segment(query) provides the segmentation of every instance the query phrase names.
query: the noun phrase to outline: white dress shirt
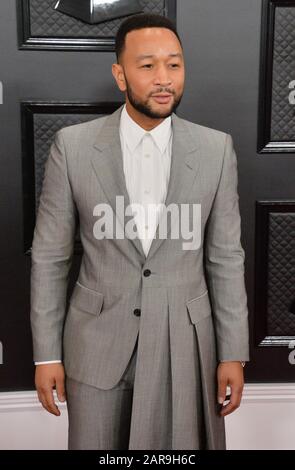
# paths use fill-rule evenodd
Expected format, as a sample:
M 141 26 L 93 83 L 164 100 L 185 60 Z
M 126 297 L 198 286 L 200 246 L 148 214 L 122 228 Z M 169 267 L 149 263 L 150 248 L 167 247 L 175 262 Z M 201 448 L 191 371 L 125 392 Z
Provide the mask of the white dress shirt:
M 133 211 L 134 218 L 145 255 L 147 256 L 149 250 L 153 239 L 161 210 L 160 204 L 164 204 L 167 192 L 170 173 L 172 142 L 172 133 L 171 116 L 166 118 L 160 124 L 150 131 L 146 131 L 133 120 L 129 115 L 125 105 L 122 110 L 120 124 L 120 136 L 123 159 L 123 165 L 126 184 L 131 204 L 139 204 L 143 211 Z
M 172 143 L 172 123 L 171 116 L 164 119 L 160 124 L 150 131 L 146 131 L 133 120 L 128 113 L 125 105 L 122 110 L 120 121 L 120 135 L 125 181 L 131 204 L 139 204 L 143 207 L 144 213 L 135 210 L 134 219 L 142 245 L 144 252 L 147 256 L 149 250 L 154 236 L 161 211 L 161 206 L 153 206 L 153 204 L 164 204 L 166 197 L 170 175 Z M 35 362 L 35 365 L 41 364 L 60 363 L 61 360 Z

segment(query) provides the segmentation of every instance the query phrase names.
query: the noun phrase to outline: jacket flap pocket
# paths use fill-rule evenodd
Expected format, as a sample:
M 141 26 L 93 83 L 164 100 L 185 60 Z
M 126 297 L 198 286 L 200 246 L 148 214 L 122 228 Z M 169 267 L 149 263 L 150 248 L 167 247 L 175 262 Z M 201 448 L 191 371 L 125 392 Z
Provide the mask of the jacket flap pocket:
M 102 293 L 93 290 L 83 286 L 77 281 L 70 300 L 71 305 L 72 305 L 80 310 L 96 315 L 100 313 L 102 309 L 103 303 L 103 299 L 104 297 Z
M 187 309 L 190 317 L 191 322 L 195 324 L 196 323 L 205 318 L 211 316 L 212 312 L 211 310 L 211 306 L 208 293 L 208 289 L 206 291 L 197 297 L 189 300 L 187 301 L 186 302 Z

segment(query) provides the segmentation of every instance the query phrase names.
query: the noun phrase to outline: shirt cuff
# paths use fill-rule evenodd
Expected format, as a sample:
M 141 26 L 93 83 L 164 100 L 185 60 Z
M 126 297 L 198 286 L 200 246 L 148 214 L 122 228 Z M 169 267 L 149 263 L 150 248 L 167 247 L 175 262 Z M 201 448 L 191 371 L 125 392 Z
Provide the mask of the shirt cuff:
M 244 367 L 247 361 L 240 361 L 242 360 L 238 361 L 241 363 L 243 367 Z M 233 361 L 227 360 L 221 360 L 218 362 L 231 362 Z
M 63 361 L 59 360 L 52 360 L 54 361 L 49 361 L 35 362 L 35 365 L 46 364 L 56 363 L 60 363 Z

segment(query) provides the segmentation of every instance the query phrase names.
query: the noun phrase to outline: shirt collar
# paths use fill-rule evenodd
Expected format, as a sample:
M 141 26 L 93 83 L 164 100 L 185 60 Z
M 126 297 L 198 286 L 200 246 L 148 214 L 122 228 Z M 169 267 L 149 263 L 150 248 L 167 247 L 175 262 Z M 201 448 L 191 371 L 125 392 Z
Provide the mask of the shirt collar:
M 126 103 L 122 110 L 120 120 L 120 131 L 123 135 L 127 145 L 132 153 L 133 153 L 145 134 L 150 134 L 162 154 L 164 153 L 169 142 L 172 132 L 172 123 L 171 116 L 164 119 L 160 124 L 150 131 L 147 131 L 140 126 L 131 118 L 126 109 Z

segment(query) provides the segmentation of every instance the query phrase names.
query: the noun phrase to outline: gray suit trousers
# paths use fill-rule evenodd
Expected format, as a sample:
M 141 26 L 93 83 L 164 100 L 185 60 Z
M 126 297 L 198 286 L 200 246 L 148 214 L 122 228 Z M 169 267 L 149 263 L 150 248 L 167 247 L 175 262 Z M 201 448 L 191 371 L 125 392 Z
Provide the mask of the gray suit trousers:
M 77 381 L 67 376 L 66 377 L 67 406 L 69 419 L 68 436 L 68 450 L 128 450 L 132 410 L 133 390 L 135 375 L 138 342 L 136 342 L 132 355 L 125 371 L 118 384 L 111 389 L 107 390 L 100 389 Z M 166 438 L 165 433 L 162 437 L 162 444 Z
M 77 381 L 66 375 L 66 381 L 67 403 L 69 419 L 68 440 L 68 450 L 173 450 L 173 438 L 172 434 L 173 426 L 172 420 L 173 412 L 171 364 L 170 352 L 166 349 L 167 345 L 163 338 L 163 348 L 160 355 L 161 360 L 155 364 L 156 374 L 156 386 L 144 391 L 146 405 L 141 413 L 146 413 L 148 418 L 146 426 L 133 428 L 133 441 L 130 437 L 130 431 L 132 427 L 132 417 L 135 413 L 134 386 L 138 355 L 138 337 L 130 360 L 120 380 L 113 388 L 105 390 Z M 198 432 L 193 428 L 183 428 L 183 442 L 178 440 L 178 448 L 183 449 L 191 448 L 206 449 L 206 439 L 200 395 L 195 394 L 195 409 L 191 409 L 190 412 L 197 427 Z M 186 409 L 183 409 L 183 426 L 186 421 Z M 190 367 L 193 367 L 193 360 Z

